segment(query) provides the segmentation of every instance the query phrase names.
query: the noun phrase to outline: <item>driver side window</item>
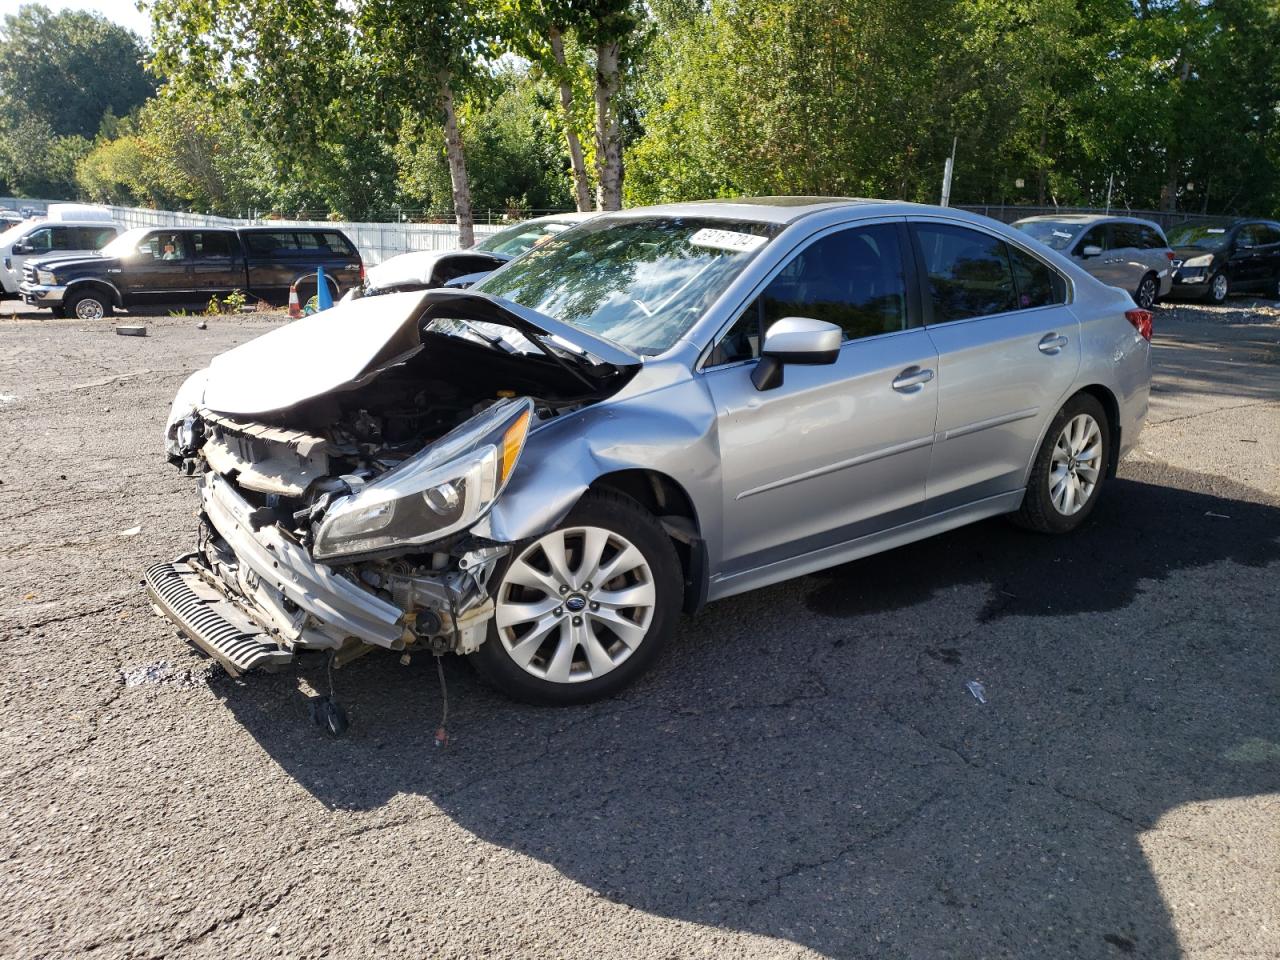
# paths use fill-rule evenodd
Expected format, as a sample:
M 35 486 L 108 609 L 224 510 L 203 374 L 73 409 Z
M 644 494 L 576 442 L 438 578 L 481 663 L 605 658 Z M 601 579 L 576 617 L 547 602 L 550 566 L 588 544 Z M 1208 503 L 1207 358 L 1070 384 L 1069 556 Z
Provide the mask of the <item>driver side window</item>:
M 906 283 L 897 224 L 878 224 L 865 227 L 846 229 L 824 236 L 798 252 L 780 271 L 756 300 L 749 306 L 713 348 L 708 367 L 757 358 L 766 332 L 772 324 L 785 317 L 796 316 L 826 321 L 842 328 L 844 342 L 907 328 Z

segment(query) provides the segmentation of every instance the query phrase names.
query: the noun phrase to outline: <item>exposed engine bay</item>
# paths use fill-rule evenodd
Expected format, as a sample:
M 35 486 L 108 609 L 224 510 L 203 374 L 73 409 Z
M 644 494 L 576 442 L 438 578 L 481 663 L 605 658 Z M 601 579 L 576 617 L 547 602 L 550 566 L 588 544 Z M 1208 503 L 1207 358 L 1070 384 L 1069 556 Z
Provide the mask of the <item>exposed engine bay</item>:
M 388 341 L 377 366 L 336 389 L 325 389 L 276 410 L 223 412 L 195 400 L 186 416 L 172 418 L 166 434 L 170 460 L 198 482 L 202 503 L 199 549 L 179 561 L 148 570 L 149 590 L 190 638 L 234 672 L 287 661 L 298 648 L 329 650 L 348 658 L 376 647 L 398 650 L 419 644 L 434 653 L 472 653 L 483 643 L 493 610 L 487 581 L 508 547 L 467 532 L 502 492 L 530 431 L 614 394 L 631 374 L 573 350 L 529 339 L 540 335 L 484 323 L 491 316 L 445 320 L 415 311 L 411 339 L 400 328 Z M 220 640 L 175 607 L 194 608 L 188 593 L 218 607 L 219 624 L 234 623 L 238 637 Z M 223 382 L 204 388 L 204 398 L 229 395 L 228 371 L 215 367 Z M 230 371 L 252 380 L 253 368 Z M 395 295 L 361 302 L 394 302 Z M 178 601 L 161 597 L 166 588 Z

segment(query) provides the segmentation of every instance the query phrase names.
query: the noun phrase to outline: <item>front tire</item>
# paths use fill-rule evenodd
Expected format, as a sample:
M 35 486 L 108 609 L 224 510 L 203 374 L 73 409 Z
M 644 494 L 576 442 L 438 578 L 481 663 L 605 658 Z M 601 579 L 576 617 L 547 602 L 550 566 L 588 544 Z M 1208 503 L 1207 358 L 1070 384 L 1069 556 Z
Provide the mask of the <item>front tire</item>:
M 1038 532 L 1059 534 L 1074 531 L 1084 523 L 1095 508 L 1105 482 L 1111 453 L 1110 424 L 1099 401 L 1089 394 L 1078 394 L 1067 402 L 1054 418 L 1037 453 L 1021 508 L 1012 518 L 1022 527 Z
M 609 492 L 588 492 L 555 530 L 515 547 L 493 576 L 495 611 L 487 639 L 470 659 L 485 680 L 514 699 L 545 705 L 581 704 L 608 697 L 636 679 L 652 664 L 675 629 L 681 603 L 682 578 L 680 560 L 669 537 L 653 516 L 632 499 Z
M 1220 271 L 1211 278 L 1208 291 L 1206 295 L 1206 299 L 1209 303 L 1218 304 L 1224 303 L 1230 291 L 1230 286 L 1226 274 Z
M 113 307 L 110 296 L 99 291 L 91 289 L 83 292 L 79 292 L 67 298 L 62 308 L 67 316 L 83 320 L 98 320 L 113 316 Z
M 1153 308 L 1158 296 L 1159 284 L 1157 277 L 1153 274 L 1147 274 L 1140 283 L 1134 295 L 1135 302 L 1140 308 L 1149 310 Z

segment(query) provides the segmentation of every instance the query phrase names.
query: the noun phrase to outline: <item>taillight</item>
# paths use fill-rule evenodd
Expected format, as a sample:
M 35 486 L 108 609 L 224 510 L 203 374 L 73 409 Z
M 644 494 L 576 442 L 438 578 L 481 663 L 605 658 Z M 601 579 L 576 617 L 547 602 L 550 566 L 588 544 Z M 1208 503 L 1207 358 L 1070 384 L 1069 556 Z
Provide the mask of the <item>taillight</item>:
M 1167 259 L 1171 262 L 1175 259 L 1175 253 L 1171 250 L 1167 250 L 1166 255 Z
M 1148 341 L 1152 340 L 1154 314 L 1148 310 L 1140 308 L 1125 311 L 1125 318 L 1130 322 L 1141 337 Z
M 361 259 L 360 264 L 359 278 L 362 285 L 366 282 L 367 277 L 365 265 Z

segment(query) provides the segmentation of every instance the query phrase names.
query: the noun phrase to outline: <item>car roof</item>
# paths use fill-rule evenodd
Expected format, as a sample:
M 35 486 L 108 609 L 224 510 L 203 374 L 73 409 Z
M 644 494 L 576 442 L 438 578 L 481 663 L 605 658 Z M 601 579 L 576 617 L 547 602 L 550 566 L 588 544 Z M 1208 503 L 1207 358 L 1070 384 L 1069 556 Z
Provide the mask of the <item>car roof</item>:
M 1044 214 L 1018 219 L 1015 223 L 1039 222 L 1084 224 L 1089 225 L 1105 222 L 1114 222 L 1131 223 L 1149 226 L 1159 226 L 1155 222 L 1144 218 L 1122 214 Z
M 897 201 L 856 198 L 797 196 L 765 196 L 682 202 L 635 208 L 608 214 L 673 216 L 754 221 L 781 224 L 789 224 L 821 212 L 844 208 L 864 208 L 889 215 L 894 207 L 910 208 L 917 212 L 935 208 Z

